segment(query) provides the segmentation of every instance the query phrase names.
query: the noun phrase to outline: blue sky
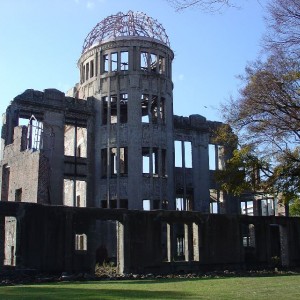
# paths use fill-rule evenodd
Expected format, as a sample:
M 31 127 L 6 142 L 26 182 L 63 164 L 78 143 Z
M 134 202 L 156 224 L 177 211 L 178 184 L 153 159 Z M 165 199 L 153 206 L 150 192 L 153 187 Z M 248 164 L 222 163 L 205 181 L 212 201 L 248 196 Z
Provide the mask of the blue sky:
M 77 64 L 85 37 L 97 23 L 109 15 L 130 10 L 143 12 L 162 23 L 170 39 L 171 47 L 175 54 L 173 65 L 174 99 L 174 110 L 175 114 L 186 116 L 197 113 L 202 115 L 211 120 L 220 120 L 219 105 L 232 94 L 236 94 L 240 84 L 236 76 L 242 73 L 248 61 L 256 60 L 260 51 L 261 37 L 265 30 L 265 24 L 263 18 L 266 0 L 240 0 L 242 7 L 238 9 L 233 8 L 225 10 L 222 14 L 206 14 L 196 9 L 191 9 L 180 13 L 176 12 L 165 0 L 149 0 L 145 1 L 137 0 L 0 0 L 0 80 L 1 84 L 0 105 L 0 112 L 4 113 L 7 106 L 13 98 L 27 89 L 43 90 L 47 88 L 56 88 L 64 92 L 73 86 L 80 79 Z

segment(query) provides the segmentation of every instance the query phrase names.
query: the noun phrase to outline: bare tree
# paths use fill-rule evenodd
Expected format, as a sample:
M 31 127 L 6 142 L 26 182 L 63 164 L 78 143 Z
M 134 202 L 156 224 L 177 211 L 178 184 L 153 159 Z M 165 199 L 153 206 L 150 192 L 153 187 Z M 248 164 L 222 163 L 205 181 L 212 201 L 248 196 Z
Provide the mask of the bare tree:
M 176 11 L 180 11 L 193 7 L 197 7 L 202 10 L 208 12 L 214 12 L 219 11 L 226 7 L 230 7 L 235 6 L 234 2 L 236 1 L 232 0 L 167 0 L 175 9 Z
M 265 37 L 266 48 L 270 50 L 274 48 L 280 48 L 299 59 L 300 55 L 300 0 L 271 0 L 267 6 L 268 12 L 266 19 L 267 21 L 268 32 Z

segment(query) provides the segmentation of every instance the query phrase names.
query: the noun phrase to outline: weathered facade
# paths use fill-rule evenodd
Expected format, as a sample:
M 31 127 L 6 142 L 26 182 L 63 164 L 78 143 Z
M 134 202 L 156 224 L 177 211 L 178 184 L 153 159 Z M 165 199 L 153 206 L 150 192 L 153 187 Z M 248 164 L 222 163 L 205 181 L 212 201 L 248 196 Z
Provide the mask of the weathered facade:
M 297 239 L 300 223 L 298 219 L 278 218 L 274 217 L 260 218 L 239 215 L 249 213 L 249 207 L 240 205 L 240 201 L 222 192 L 214 179 L 214 170 L 222 169 L 228 152 L 222 145 L 214 145 L 213 133 L 222 123 L 209 121 L 199 115 L 183 117 L 173 115 L 172 53 L 167 35 L 160 24 L 141 13 L 128 12 L 109 17 L 98 24 L 87 37 L 78 64 L 80 71 L 80 82 L 66 94 L 54 89 L 47 89 L 43 91 L 27 90 L 12 101 L 3 117 L 0 178 L 1 182 L 1 240 L 0 259 L 4 265 L 32 268 L 44 271 L 70 271 L 91 270 L 97 262 L 101 262 L 100 253 L 104 248 L 108 259 L 115 261 L 120 272 L 164 272 L 197 270 L 205 266 L 215 267 L 224 265 L 245 266 L 249 264 L 267 265 L 275 255 L 280 257 L 282 265 L 298 265 L 300 257 Z M 210 171 L 209 156 L 213 156 L 214 166 Z

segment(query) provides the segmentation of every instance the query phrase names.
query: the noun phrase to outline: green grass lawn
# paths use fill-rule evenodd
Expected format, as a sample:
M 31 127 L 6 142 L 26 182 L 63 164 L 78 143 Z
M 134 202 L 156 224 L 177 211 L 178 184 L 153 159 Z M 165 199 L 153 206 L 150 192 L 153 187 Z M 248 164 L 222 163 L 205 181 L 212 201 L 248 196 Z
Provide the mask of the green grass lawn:
M 257 277 L 239 277 L 204 279 L 166 279 L 144 280 L 108 281 L 80 282 L 39 284 L 31 285 L 5 286 L 0 287 L 0 300 L 20 299 L 24 300 L 39 299 L 45 300 L 50 299 L 61 299 L 65 300 L 70 299 L 100 299 L 104 300 L 119 299 L 203 299 L 272 299 L 276 300 L 283 299 L 300 299 L 300 276 L 295 275 L 291 276 Z

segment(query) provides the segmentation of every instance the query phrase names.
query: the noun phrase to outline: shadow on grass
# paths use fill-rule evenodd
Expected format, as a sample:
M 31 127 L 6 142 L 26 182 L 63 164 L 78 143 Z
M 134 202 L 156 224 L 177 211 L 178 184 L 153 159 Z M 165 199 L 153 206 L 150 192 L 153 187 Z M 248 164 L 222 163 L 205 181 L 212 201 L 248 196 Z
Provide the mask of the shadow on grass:
M 80 300 L 99 299 L 103 300 L 122 299 L 183 299 L 188 296 L 187 293 L 183 293 L 179 291 L 154 291 L 140 290 L 118 289 L 109 289 L 95 288 L 91 289 L 87 288 L 74 288 L 66 286 L 64 287 L 55 287 L 55 285 L 49 286 L 41 286 L 38 285 L 34 286 L 13 286 L 4 288 L 0 288 L 0 299 L 3 300 L 30 300 L 34 299 L 53 300 L 60 300 L 73 299 Z

